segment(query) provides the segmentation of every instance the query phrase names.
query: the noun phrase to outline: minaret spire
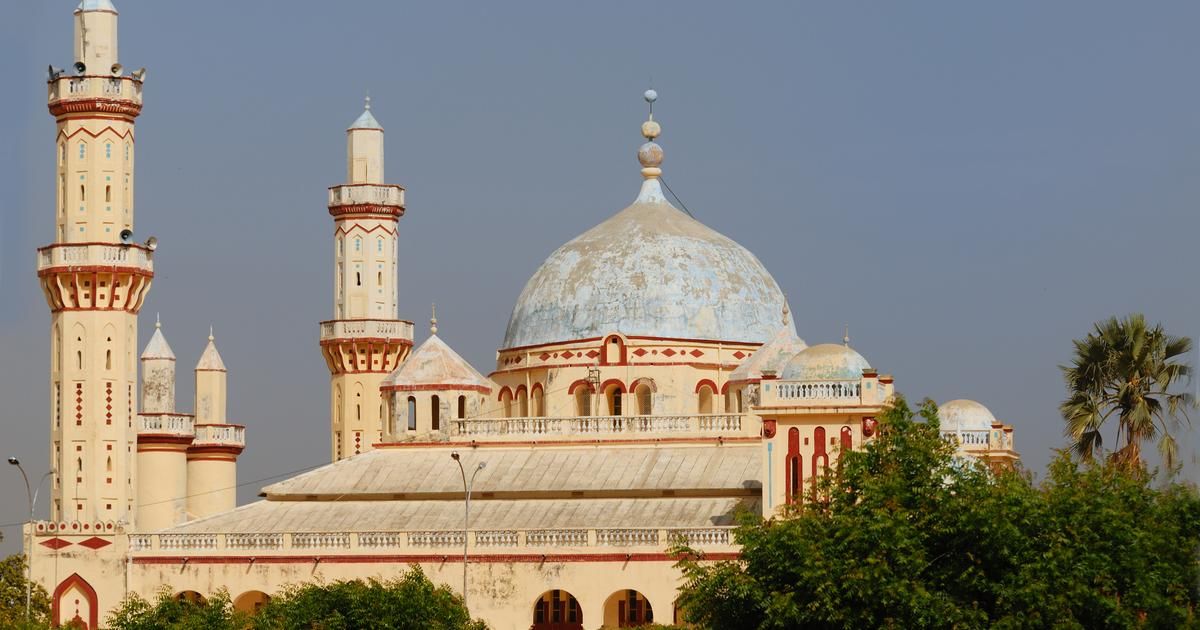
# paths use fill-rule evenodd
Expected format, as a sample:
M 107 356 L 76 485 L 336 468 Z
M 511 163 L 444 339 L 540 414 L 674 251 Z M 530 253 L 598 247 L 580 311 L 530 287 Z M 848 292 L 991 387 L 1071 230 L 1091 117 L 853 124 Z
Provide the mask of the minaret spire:
M 431 312 L 432 314 L 430 322 L 431 326 L 430 329 L 431 335 L 436 335 L 438 331 L 437 323 L 436 310 L 436 305 L 435 303 L 431 305 Z

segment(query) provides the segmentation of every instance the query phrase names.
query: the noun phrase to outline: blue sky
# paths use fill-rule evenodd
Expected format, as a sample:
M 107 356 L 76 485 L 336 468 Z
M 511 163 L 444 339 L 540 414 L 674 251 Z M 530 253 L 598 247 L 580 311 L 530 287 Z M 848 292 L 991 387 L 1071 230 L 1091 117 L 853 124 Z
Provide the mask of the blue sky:
M 250 427 L 239 478 L 250 481 L 324 462 L 328 452 L 327 374 L 317 347 L 317 322 L 332 317 L 330 223 L 324 189 L 344 179 L 344 133 L 369 91 L 388 138 L 388 180 L 408 188 L 408 213 L 400 222 L 400 309 L 424 333 L 430 303 L 437 301 L 440 335 L 482 371 L 490 372 L 514 299 L 541 260 L 557 246 L 627 205 L 638 190 L 637 148 L 646 86 L 658 89 L 666 179 L 698 218 L 754 251 L 787 291 L 800 334 L 810 343 L 837 341 L 848 323 L 854 346 L 911 397 L 976 398 L 1017 429 L 1017 447 L 1038 474 L 1063 440 L 1056 407 L 1064 392 L 1057 366 L 1069 360 L 1070 342 L 1101 318 L 1140 310 L 1176 334 L 1200 336 L 1194 240 L 1200 226 L 1200 84 L 1195 80 L 1200 6 L 1193 2 L 1087 2 L 733 3 L 693 2 L 523 3 L 273 2 L 116 0 L 121 13 L 121 62 L 149 69 L 144 114 L 138 119 L 137 232 L 160 237 L 155 284 L 142 314 L 143 344 L 159 311 L 184 376 L 198 358 L 211 323 L 230 372 L 230 417 Z M 71 62 L 72 1 L 14 2 L 0 28 L 6 97 L 0 106 L 9 151 L 0 152 L 0 184 L 5 192 L 0 231 L 0 443 L 39 473 L 48 467 L 48 315 L 35 279 L 33 250 L 52 239 L 53 123 L 44 104 L 44 67 Z M 0 474 L 0 524 L 23 519 L 19 476 Z M 192 384 L 183 376 L 177 398 L 189 402 Z M 17 530 L 7 527 L 5 548 L 15 547 Z

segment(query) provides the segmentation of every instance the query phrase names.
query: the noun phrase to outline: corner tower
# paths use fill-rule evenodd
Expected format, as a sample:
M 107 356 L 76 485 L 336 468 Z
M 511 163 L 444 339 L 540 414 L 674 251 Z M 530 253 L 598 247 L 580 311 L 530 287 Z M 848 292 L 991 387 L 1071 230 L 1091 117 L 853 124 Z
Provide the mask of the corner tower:
M 412 346 L 412 323 L 398 319 L 397 286 L 397 221 L 405 212 L 403 187 L 384 183 L 384 130 L 372 114 L 369 97 L 363 112 L 347 131 L 347 183 L 329 188 L 328 210 L 334 221 L 334 319 L 321 323 L 320 344 L 331 375 L 331 401 L 332 461 L 368 450 L 384 433 L 383 399 L 379 390 L 383 379 L 405 359 Z
M 134 121 L 141 111 L 144 70 L 127 74 L 117 59 L 117 11 L 109 0 L 84 0 L 75 11 L 74 64 L 68 72 L 50 67 L 48 81 L 48 108 L 56 120 L 54 242 L 38 250 L 37 273 L 52 314 L 51 405 L 51 469 L 53 473 L 51 520 L 79 523 L 81 528 L 98 527 L 101 522 L 134 522 L 134 408 L 137 398 L 137 317 L 153 278 L 152 247 L 133 243 Z

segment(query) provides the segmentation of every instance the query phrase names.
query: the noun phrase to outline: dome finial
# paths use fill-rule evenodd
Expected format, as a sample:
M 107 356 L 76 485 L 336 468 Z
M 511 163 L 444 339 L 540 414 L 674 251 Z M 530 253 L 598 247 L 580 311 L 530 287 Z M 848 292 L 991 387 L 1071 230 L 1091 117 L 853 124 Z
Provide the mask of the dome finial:
M 639 148 L 638 157 L 642 167 L 641 173 L 646 180 L 656 180 L 662 173 L 661 165 L 663 160 L 663 149 L 654 141 L 661 133 L 661 126 L 653 118 L 653 105 L 658 97 L 656 90 L 649 89 L 643 95 L 650 108 L 648 119 L 641 125 L 641 134 L 648 140 Z
M 431 303 L 431 309 L 430 330 L 432 335 L 436 335 L 438 330 L 437 324 L 436 311 L 436 303 Z
M 850 343 L 849 328 L 848 324 L 845 324 L 845 330 L 843 340 L 844 345 L 848 348 Z
M 160 313 L 156 313 L 156 321 L 155 325 L 156 329 L 161 329 L 161 322 Z
M 208 342 L 212 342 L 215 340 L 213 327 L 210 323 L 210 332 L 208 338 Z
M 371 98 L 368 93 L 365 97 L 365 110 L 370 110 L 371 108 Z

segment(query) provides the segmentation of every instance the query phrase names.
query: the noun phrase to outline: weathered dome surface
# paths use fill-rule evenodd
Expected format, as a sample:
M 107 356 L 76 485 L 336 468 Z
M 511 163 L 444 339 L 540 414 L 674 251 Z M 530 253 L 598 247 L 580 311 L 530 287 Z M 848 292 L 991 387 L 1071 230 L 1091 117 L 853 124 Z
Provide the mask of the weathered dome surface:
M 761 379 L 764 370 L 771 370 L 779 374 L 794 356 L 807 348 L 806 343 L 796 334 L 793 324 L 789 323 L 781 327 L 773 338 L 757 350 L 731 373 L 728 380 L 732 383 Z
M 969 430 L 990 430 L 996 421 L 994 416 L 987 407 L 973 400 L 961 399 L 955 399 L 947 402 L 939 406 L 938 413 L 941 430 L 946 431 Z
M 464 359 L 434 333 L 420 346 L 412 352 L 406 360 L 384 379 L 380 387 L 400 390 L 435 385 L 442 386 L 446 389 L 467 389 L 480 390 L 488 392 L 493 391 L 495 384 L 477 371 Z
M 552 252 L 530 279 L 515 304 L 502 347 L 510 348 L 598 337 L 610 333 L 668 338 L 764 343 L 776 333 L 785 299 L 777 283 L 755 256 L 740 245 L 680 211 L 667 202 L 656 179 L 646 180 L 635 203 Z
M 780 377 L 785 380 L 810 381 L 845 380 L 857 380 L 863 376 L 863 371 L 872 369 L 865 358 L 847 345 L 837 344 L 821 344 L 809 347 L 796 355 L 788 363 Z

